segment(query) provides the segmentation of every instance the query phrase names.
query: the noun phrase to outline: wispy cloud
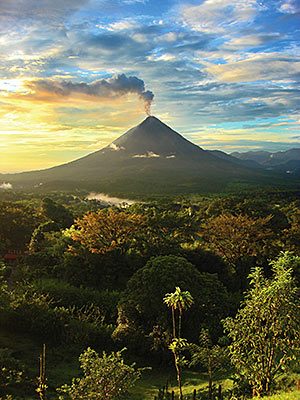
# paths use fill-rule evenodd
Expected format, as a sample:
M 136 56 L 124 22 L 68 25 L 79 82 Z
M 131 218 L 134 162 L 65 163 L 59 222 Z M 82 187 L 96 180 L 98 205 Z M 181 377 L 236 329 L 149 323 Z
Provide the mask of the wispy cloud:
M 50 20 L 48 19 L 58 20 L 65 19 L 66 16 L 75 12 L 88 3 L 89 0 L 64 0 L 63 2 L 58 0 L 41 0 L 37 1 L 33 0 L 16 0 L 12 1 L 8 0 L 2 0 L 0 3 L 0 12 L 1 20 L 5 22 L 5 19 L 12 20 L 20 20 L 24 21 L 37 20 Z
M 279 10 L 280 12 L 288 14 L 295 14 L 300 12 L 300 6 L 299 1 L 295 0 L 286 0 L 288 1 L 283 1 L 280 3 Z
M 215 75 L 220 80 L 226 82 L 254 82 L 260 80 L 265 80 L 274 81 L 288 79 L 294 80 L 300 78 L 300 58 L 286 56 L 286 55 L 278 53 L 262 53 L 260 54 L 248 54 L 247 58 L 237 61 L 229 62 L 225 64 L 208 64 L 206 69 L 208 73 Z
M 259 5 L 256 0 L 205 0 L 200 5 L 192 6 L 183 6 L 182 10 L 182 14 L 184 22 L 196 30 L 204 32 L 224 32 L 227 28 L 234 29 L 238 27 L 241 24 L 247 23 L 253 19 L 259 9 Z
M 155 153 L 151 151 L 149 151 L 143 154 L 137 154 L 132 156 L 132 158 L 160 158 L 160 155 Z

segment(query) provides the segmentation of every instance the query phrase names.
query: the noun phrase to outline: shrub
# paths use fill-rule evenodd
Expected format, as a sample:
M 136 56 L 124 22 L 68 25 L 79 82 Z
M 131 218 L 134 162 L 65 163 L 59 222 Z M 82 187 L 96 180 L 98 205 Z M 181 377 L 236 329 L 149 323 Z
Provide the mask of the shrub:
M 23 380 L 23 368 L 20 363 L 13 355 L 11 350 L 4 348 L 0 348 L 0 395 L 6 394 L 10 387 L 20 384 Z
M 134 364 L 130 365 L 125 364 L 122 356 L 122 352 L 114 352 L 108 355 L 104 351 L 101 358 L 93 349 L 89 348 L 81 354 L 79 359 L 83 373 L 83 378 L 74 378 L 71 385 L 64 385 L 57 391 L 61 394 L 59 398 L 61 400 L 67 399 L 72 400 L 116 400 L 128 397 L 128 391 L 141 376 L 141 369 L 136 369 Z
M 111 323 L 116 320 L 117 306 L 120 296 L 118 291 L 110 291 L 106 290 L 100 291 L 84 287 L 79 288 L 61 280 L 55 279 L 42 279 L 34 282 L 33 287 L 37 292 L 50 297 L 54 305 L 67 307 L 72 306 L 79 308 L 93 304 L 98 307 L 101 311 L 105 321 Z

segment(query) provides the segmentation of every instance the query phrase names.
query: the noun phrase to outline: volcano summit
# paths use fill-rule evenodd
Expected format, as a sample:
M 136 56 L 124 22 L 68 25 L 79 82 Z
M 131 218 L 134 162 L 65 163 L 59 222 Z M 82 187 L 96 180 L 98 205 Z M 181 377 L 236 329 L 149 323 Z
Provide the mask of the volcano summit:
M 47 190 L 80 190 L 99 191 L 112 194 L 127 195 L 173 194 L 219 192 L 238 187 L 249 187 L 274 183 L 274 176 L 267 172 L 250 168 L 241 161 L 224 153 L 206 151 L 186 139 L 154 116 L 149 116 L 137 126 L 131 129 L 117 139 L 108 146 L 98 151 L 76 160 L 62 165 L 44 170 L 5 175 L 0 176 L 0 181 L 9 181 L 15 188 Z

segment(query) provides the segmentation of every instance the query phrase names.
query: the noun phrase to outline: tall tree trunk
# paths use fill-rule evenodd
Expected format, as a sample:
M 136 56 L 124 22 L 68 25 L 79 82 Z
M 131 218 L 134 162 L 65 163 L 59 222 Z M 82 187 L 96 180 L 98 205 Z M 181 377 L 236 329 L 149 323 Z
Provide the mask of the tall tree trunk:
M 181 333 L 182 317 L 182 313 L 180 309 L 179 313 L 178 324 L 178 338 L 181 338 Z
M 208 380 L 209 378 L 208 387 L 208 396 L 209 400 L 212 400 L 212 382 L 213 384 L 212 377 L 212 370 L 211 361 L 209 357 L 208 366 Z
M 182 385 L 182 373 L 180 365 L 178 363 L 178 358 L 177 353 L 178 352 L 174 351 L 174 358 L 175 364 L 177 375 L 177 379 L 179 390 L 179 399 L 182 400 L 183 400 Z
M 173 307 L 172 308 L 172 316 L 173 332 L 173 339 L 177 338 L 176 337 L 176 330 L 175 315 L 175 311 Z
M 46 382 L 46 346 L 47 345 L 43 344 L 42 352 L 40 353 L 39 364 L 39 369 L 38 386 L 36 390 L 40 398 L 40 400 L 46 400 L 46 387 L 47 389 Z

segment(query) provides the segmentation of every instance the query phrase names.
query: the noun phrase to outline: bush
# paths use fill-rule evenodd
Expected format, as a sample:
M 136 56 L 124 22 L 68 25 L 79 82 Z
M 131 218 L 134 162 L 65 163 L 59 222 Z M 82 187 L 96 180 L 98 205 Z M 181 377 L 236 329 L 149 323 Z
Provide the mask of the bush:
M 47 341 L 58 343 L 62 341 L 64 328 L 66 321 L 59 316 L 50 306 L 50 299 L 46 296 L 28 292 L 20 293 L 12 292 L 10 304 L 1 312 L 0 319 L 0 326 L 2 326 L 10 331 L 30 334 Z
M 48 295 L 37 293 L 31 291 L 19 292 L 13 291 L 10 295 L 10 300 L 0 314 L 0 325 L 6 329 L 13 332 L 17 332 L 34 336 L 44 342 L 49 342 L 53 344 L 70 343 L 83 343 L 90 342 L 94 344 L 103 346 L 110 345 L 110 338 L 113 328 L 111 325 L 104 324 L 104 318 L 101 310 L 97 306 L 92 304 L 84 306 L 80 308 L 73 306 L 69 307 L 55 306 Z
M 23 367 L 20 363 L 13 355 L 11 350 L 4 348 L 0 348 L 0 395 L 7 394 L 10 388 L 19 384 L 23 382 Z
M 65 385 L 57 391 L 62 394 L 58 397 L 62 400 L 66 399 L 73 400 L 115 400 L 128 398 L 128 391 L 141 376 L 141 369 L 136 369 L 134 365 L 126 365 L 122 357 L 122 352 L 114 352 L 108 355 L 104 352 L 101 358 L 93 349 L 89 348 L 81 354 L 79 359 L 83 373 L 83 378 L 74 378 L 71 385 Z
M 109 291 L 107 290 L 99 291 L 88 288 L 81 287 L 79 288 L 61 280 L 53 279 L 42 279 L 34 282 L 33 287 L 37 292 L 42 294 L 47 295 L 51 298 L 54 305 L 66 307 L 73 306 L 79 308 L 93 304 L 98 307 L 101 311 L 105 321 L 112 324 L 116 319 L 117 307 L 120 295 L 118 291 Z

